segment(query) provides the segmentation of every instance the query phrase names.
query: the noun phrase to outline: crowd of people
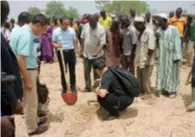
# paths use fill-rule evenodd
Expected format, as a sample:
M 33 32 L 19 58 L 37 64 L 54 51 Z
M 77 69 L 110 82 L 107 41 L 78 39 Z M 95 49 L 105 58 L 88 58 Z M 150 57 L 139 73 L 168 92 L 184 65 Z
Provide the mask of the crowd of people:
M 90 92 L 94 90 L 97 94 L 97 99 L 101 106 L 109 113 L 103 117 L 103 120 L 108 120 L 119 117 L 119 111 L 125 109 L 133 103 L 134 97 L 126 94 L 123 87 L 118 79 L 112 72 L 114 68 L 122 68 L 134 77 L 138 79 L 141 91 L 141 96 L 147 96 L 153 93 L 158 96 L 162 94 L 174 99 L 179 91 L 180 79 L 180 70 L 183 57 L 186 57 L 188 65 L 192 66 L 192 70 L 189 74 L 187 85 L 191 80 L 192 86 L 192 102 L 187 109 L 189 111 L 195 110 L 195 57 L 193 61 L 193 53 L 195 46 L 195 24 L 194 15 L 188 15 L 187 18 L 182 15 L 182 8 L 177 8 L 175 12 L 170 12 L 169 16 L 164 13 L 152 15 L 149 11 L 143 16 L 137 16 L 135 8 L 130 8 L 130 15 L 116 15 L 112 17 L 108 16 L 105 11 L 101 11 L 100 14 L 84 14 L 80 21 L 65 17 L 48 19 L 44 14 L 38 14 L 34 16 L 25 11 L 20 13 L 16 25 L 13 19 L 9 22 L 6 21 L 9 14 L 9 6 L 6 1 L 2 1 L 1 6 L 2 10 L 1 15 L 1 67 L 2 77 L 5 77 L 4 82 L 2 78 L 2 88 L 1 94 L 2 98 L 1 111 L 2 137 L 14 137 L 15 133 L 14 122 L 13 118 L 7 117 L 16 114 L 24 114 L 26 127 L 29 135 L 34 135 L 43 133 L 48 129 L 44 124 L 47 120 L 47 113 L 43 108 L 46 104 L 42 104 L 38 101 L 37 86 L 37 82 L 39 74 L 41 61 L 48 63 L 52 63 L 58 60 L 61 74 L 61 78 L 62 92 L 66 92 L 65 75 L 63 69 L 69 70 L 70 76 L 70 85 L 71 91 L 77 93 L 76 68 L 76 62 L 77 58 L 83 58 L 85 87 L 84 92 Z M 151 83 L 151 77 L 155 63 L 157 65 L 156 88 L 152 88 Z M 92 84 L 91 75 L 91 71 L 92 67 L 94 75 Z M 12 79 L 5 79 L 10 75 L 15 77 Z M 183 53 L 188 49 L 187 56 Z M 192 74 L 192 80 L 189 79 Z

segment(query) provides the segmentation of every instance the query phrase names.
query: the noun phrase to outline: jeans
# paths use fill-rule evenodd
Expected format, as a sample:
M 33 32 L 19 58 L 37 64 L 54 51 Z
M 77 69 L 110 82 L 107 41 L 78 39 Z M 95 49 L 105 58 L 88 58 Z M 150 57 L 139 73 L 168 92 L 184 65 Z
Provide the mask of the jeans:
M 65 69 L 67 65 L 68 65 L 70 76 L 70 82 L 71 88 L 76 88 L 76 73 L 75 75 L 76 67 L 76 58 L 75 54 L 74 49 L 70 50 L 64 50 L 62 51 L 64 60 L 65 67 Z M 64 70 L 63 62 L 61 54 L 61 52 L 59 49 L 57 52 L 57 56 L 59 63 L 61 74 L 61 84 L 64 91 L 66 91 L 66 84 Z
M 134 97 L 131 97 L 123 95 L 116 95 L 112 93 L 110 93 L 105 96 L 107 97 L 102 98 L 98 96 L 98 101 L 103 108 L 108 111 L 110 115 L 115 116 L 119 116 L 119 111 L 122 110 L 126 109 L 129 106 L 133 103 L 134 99 Z

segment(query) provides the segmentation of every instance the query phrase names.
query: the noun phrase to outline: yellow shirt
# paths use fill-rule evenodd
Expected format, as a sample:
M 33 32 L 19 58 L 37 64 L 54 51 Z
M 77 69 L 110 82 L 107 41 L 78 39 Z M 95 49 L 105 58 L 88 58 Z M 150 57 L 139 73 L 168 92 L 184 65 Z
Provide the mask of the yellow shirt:
M 177 18 L 176 16 L 174 17 L 169 20 L 169 24 L 174 26 L 177 27 L 180 34 L 180 37 L 183 37 L 184 33 L 184 27 L 187 23 L 186 18 L 184 17 Z
M 105 29 L 111 26 L 112 22 L 112 18 L 108 16 L 107 16 L 105 20 L 101 17 L 99 21 L 99 22 Z

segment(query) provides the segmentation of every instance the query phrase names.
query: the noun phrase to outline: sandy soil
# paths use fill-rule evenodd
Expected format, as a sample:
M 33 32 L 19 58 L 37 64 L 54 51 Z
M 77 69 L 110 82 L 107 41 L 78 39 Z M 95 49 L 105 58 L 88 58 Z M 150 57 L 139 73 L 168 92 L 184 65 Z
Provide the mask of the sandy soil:
M 95 93 L 86 93 L 78 92 L 78 102 L 73 106 L 67 106 L 62 100 L 60 95 L 61 93 L 60 76 L 58 64 L 54 63 L 55 64 L 43 64 L 41 70 L 41 82 L 46 83 L 49 88 L 50 93 L 49 114 L 49 123 L 48 121 L 49 128 L 47 132 L 36 137 L 195 137 L 195 112 L 187 113 L 186 111 L 186 107 L 189 103 L 191 99 L 191 90 L 190 86 L 185 86 L 184 84 L 188 73 L 191 68 L 186 68 L 182 67 L 181 76 L 181 80 L 180 91 L 178 95 L 175 99 L 170 99 L 166 97 L 162 96 L 159 98 L 152 96 L 151 98 L 143 100 L 139 97 L 134 102 L 127 110 L 122 113 L 120 119 L 105 122 L 100 120 L 97 114 L 97 111 L 99 108 L 98 104 L 94 103 L 89 106 L 87 103 L 87 100 L 96 99 Z M 27 137 L 26 126 L 25 128 L 24 120 L 22 116 L 16 116 L 17 137 Z M 78 87 L 82 89 L 84 88 L 83 65 L 80 59 L 77 64 L 77 83 Z M 153 86 L 155 82 L 155 77 L 156 67 L 152 77 Z

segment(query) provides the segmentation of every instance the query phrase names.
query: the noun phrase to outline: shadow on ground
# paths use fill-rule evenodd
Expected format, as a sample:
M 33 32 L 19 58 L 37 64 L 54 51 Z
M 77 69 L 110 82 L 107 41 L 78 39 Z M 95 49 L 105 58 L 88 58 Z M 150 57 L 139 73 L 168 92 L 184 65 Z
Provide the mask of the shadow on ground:
M 62 113 L 57 114 L 59 113 L 55 114 L 53 114 L 49 112 L 48 117 L 48 121 L 49 123 L 54 122 L 63 122 L 64 118 L 64 114 Z
M 138 110 L 133 108 L 128 108 L 125 110 L 120 112 L 120 118 L 118 119 L 127 119 L 137 117 L 138 113 Z M 96 111 L 98 119 L 102 121 L 103 114 L 104 115 L 107 113 L 109 113 L 103 108 L 101 107 Z
M 191 95 L 183 94 L 181 96 L 185 106 L 187 107 L 189 104 L 190 106 L 190 104 L 192 100 L 192 99 Z
M 134 108 L 127 108 L 126 110 L 122 111 L 120 115 L 120 119 L 125 119 L 134 118 L 138 116 L 138 110 Z

